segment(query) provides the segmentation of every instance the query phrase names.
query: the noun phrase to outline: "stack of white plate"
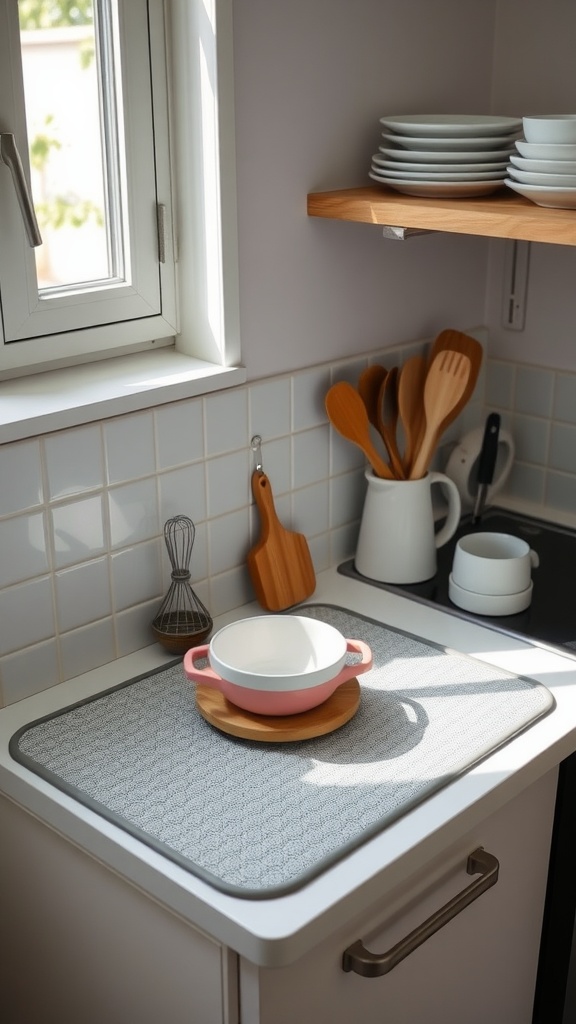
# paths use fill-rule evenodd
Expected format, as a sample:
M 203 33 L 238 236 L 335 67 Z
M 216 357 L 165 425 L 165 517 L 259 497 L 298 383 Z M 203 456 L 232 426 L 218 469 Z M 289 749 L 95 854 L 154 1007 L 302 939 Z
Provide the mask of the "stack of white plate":
M 490 194 L 503 186 L 509 162 L 522 126 L 521 119 L 488 115 L 447 115 L 403 115 L 382 117 L 384 145 L 379 146 L 379 152 L 373 155 L 369 176 L 376 181 L 405 194 L 428 197 L 469 197 Z
M 506 185 L 538 205 L 546 207 L 576 209 L 576 144 L 534 143 L 518 140 L 516 144 L 516 152 L 511 155 Z

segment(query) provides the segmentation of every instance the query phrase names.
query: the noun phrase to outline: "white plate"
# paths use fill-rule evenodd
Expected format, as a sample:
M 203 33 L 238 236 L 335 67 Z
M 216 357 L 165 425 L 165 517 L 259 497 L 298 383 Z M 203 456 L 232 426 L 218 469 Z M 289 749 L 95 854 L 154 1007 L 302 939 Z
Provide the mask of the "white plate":
M 398 161 L 405 159 L 419 163 L 446 163 L 457 162 L 461 164 L 476 164 L 479 160 L 493 162 L 504 162 L 511 158 L 513 151 L 512 145 L 505 149 L 482 151 L 450 151 L 446 152 L 442 150 L 407 150 L 403 148 L 391 148 L 379 146 L 379 152 L 391 160 Z
M 375 176 L 380 177 L 384 180 L 427 181 L 462 182 L 469 181 L 502 180 L 506 177 L 506 170 L 498 172 L 492 171 L 479 173 L 469 172 L 424 172 L 421 168 L 416 171 L 404 171 L 388 170 L 373 164 L 371 170 Z
M 428 177 L 429 173 L 436 174 L 447 174 L 456 173 L 460 175 L 466 173 L 481 173 L 488 172 L 496 174 L 506 169 L 507 161 L 469 164 L 470 163 L 460 164 L 456 163 L 446 164 L 434 162 L 426 163 L 411 162 L 398 160 L 390 161 L 375 153 L 372 157 L 372 163 L 378 167 L 386 170 L 397 171 L 418 172 L 421 177 Z
M 414 137 L 453 137 L 506 135 L 513 132 L 519 132 L 522 128 L 522 119 L 487 115 L 446 114 L 432 115 L 397 115 L 381 117 L 380 122 L 386 128 L 397 133 Z
M 567 160 L 550 160 L 530 159 L 517 155 L 511 154 L 509 159 L 513 165 L 521 170 L 528 172 L 550 174 L 576 174 L 576 160 L 571 161 Z
M 560 189 L 541 186 L 523 184 L 509 179 L 505 179 L 505 185 L 532 201 L 537 205 L 548 208 L 571 209 L 576 209 L 576 188 L 564 188 Z
M 554 188 L 576 188 L 576 174 L 545 174 L 526 171 L 521 170 L 511 165 L 509 168 L 509 176 L 514 180 L 518 181 L 523 184 L 544 186 Z
M 517 614 L 529 607 L 532 599 L 533 583 L 524 591 L 509 595 L 486 595 L 466 590 L 455 583 L 451 573 L 449 579 L 449 598 L 454 604 L 463 609 L 478 614 L 493 616 L 503 616 Z
M 404 194 L 420 197 L 437 198 L 469 198 L 491 194 L 503 186 L 503 180 L 460 182 L 401 181 L 394 179 L 386 180 L 370 171 L 369 176 L 379 183 Z
M 576 160 L 576 145 L 562 144 L 549 144 L 529 143 L 523 140 L 516 140 L 516 148 L 521 155 L 527 158 L 549 160 Z
M 519 133 L 514 133 L 508 136 L 469 137 L 465 138 L 427 137 L 412 137 L 382 132 L 383 139 L 406 149 L 415 150 L 438 150 L 446 152 L 451 152 L 478 150 L 491 151 L 496 149 L 501 150 L 506 147 L 509 153 L 513 151 Z

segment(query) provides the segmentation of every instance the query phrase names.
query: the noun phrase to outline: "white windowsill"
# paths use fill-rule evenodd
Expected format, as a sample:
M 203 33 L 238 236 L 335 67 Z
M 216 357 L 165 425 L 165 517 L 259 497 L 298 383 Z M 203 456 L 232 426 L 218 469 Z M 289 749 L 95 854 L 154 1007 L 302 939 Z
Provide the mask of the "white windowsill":
M 22 439 L 228 388 L 246 382 L 246 373 L 243 367 L 223 367 L 186 356 L 171 350 L 161 349 L 37 374 L 0 382 L 0 444 Z

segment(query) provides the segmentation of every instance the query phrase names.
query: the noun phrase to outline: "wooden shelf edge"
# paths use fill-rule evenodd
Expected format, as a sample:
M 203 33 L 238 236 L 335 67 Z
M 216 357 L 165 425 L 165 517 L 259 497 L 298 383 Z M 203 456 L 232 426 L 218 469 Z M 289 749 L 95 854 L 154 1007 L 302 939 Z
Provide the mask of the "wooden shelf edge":
M 308 194 L 307 200 L 308 216 L 362 223 L 473 235 L 568 245 L 576 245 L 576 210 L 557 209 L 541 207 L 508 190 L 490 196 L 467 199 L 445 199 L 410 197 L 386 188 L 369 186 Z

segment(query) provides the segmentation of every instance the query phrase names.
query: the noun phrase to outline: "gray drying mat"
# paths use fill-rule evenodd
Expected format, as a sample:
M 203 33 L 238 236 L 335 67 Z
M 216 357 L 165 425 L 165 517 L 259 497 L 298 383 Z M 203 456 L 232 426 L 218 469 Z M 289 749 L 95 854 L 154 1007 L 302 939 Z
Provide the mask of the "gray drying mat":
M 11 738 L 10 751 L 14 759 L 222 891 L 250 898 L 277 896 L 293 891 L 448 783 L 552 709 L 553 697 L 544 686 L 336 607 L 310 604 L 303 613 L 329 622 L 349 638 L 364 639 L 373 650 L 374 668 L 359 677 L 362 689 L 359 711 L 351 721 L 331 735 L 292 744 L 268 745 L 234 738 L 217 731 L 203 719 L 195 707 L 194 686 L 184 678 L 181 662 L 108 691 L 24 727 Z

